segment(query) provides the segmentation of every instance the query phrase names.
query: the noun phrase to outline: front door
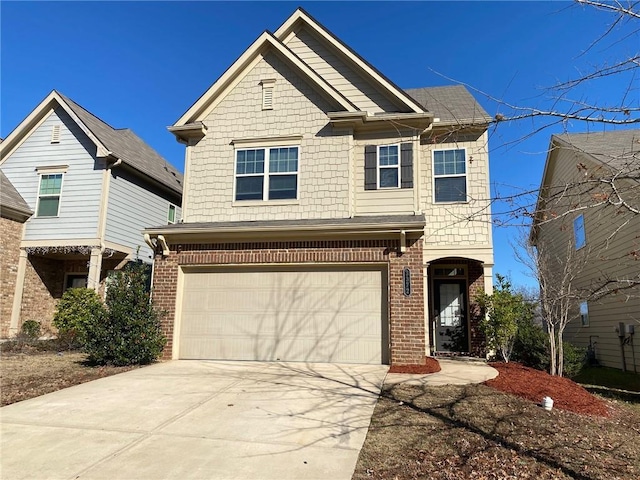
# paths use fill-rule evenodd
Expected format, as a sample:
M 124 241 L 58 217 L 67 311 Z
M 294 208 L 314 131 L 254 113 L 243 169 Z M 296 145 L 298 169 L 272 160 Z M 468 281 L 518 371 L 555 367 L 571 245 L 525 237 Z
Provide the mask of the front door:
M 467 318 L 466 311 L 466 282 L 463 280 L 434 280 L 434 293 L 436 350 L 440 352 L 468 352 Z

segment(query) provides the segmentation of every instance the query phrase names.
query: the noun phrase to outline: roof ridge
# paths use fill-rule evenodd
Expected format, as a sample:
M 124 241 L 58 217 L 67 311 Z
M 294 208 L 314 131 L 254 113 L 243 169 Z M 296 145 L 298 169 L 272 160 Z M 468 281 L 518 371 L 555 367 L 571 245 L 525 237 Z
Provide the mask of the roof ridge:
M 72 99 L 66 96 L 60 92 L 56 90 L 54 90 L 62 99 L 73 104 L 75 106 L 79 108 L 100 122 L 107 126 L 111 129 L 115 131 L 116 130 L 120 130 L 115 128 L 107 122 L 102 119 L 81 105 Z

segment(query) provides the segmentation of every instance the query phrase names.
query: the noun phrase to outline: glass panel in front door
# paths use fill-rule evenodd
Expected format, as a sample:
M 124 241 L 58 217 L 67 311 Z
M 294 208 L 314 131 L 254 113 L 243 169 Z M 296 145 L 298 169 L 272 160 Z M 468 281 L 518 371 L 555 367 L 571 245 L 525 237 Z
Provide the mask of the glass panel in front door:
M 462 303 L 462 298 L 461 285 L 458 283 L 440 284 L 440 313 L 439 311 L 440 326 L 445 327 L 461 327 Z

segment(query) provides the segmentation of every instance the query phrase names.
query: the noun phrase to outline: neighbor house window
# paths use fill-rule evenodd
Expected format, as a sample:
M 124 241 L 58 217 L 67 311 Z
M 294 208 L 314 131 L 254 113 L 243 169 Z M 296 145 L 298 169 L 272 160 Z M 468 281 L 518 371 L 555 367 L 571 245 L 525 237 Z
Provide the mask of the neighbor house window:
M 588 305 L 587 301 L 584 301 L 580 303 L 580 314 L 581 322 L 582 326 L 589 326 L 589 320 Z
M 67 274 L 65 284 L 65 289 L 76 288 L 86 288 L 87 286 L 88 274 Z
M 574 219 L 574 233 L 575 249 L 577 250 L 581 248 L 586 245 L 586 240 L 585 229 L 584 218 L 582 214 Z
M 383 145 L 378 147 L 378 188 L 400 188 L 400 164 L 399 160 L 400 154 L 399 149 L 399 145 Z
M 171 204 L 169 206 L 168 212 L 168 216 L 167 220 L 168 224 L 174 224 L 176 221 L 176 206 Z
M 453 149 L 449 150 L 437 150 L 433 152 L 434 190 L 434 199 L 436 203 L 453 202 L 466 202 L 467 198 L 466 175 L 466 154 L 465 149 Z
M 260 148 L 236 150 L 236 177 L 235 200 L 239 201 L 248 200 L 268 200 L 297 199 L 298 181 L 299 147 L 274 147 L 272 148 Z
M 37 209 L 37 217 L 53 217 L 58 216 L 63 175 L 61 172 L 56 174 L 42 174 L 40 177 L 40 182 Z

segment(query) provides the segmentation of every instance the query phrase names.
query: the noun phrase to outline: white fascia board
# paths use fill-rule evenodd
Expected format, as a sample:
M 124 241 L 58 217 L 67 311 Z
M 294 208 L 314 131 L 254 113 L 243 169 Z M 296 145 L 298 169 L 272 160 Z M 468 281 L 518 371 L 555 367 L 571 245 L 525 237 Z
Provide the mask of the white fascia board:
M 174 123 L 173 127 L 179 127 L 191 123 L 202 121 L 203 114 L 215 100 L 253 61 L 260 54 L 268 47 L 272 47 L 286 58 L 319 87 L 343 108 L 348 111 L 355 111 L 355 107 L 301 60 L 289 49 L 266 30 L 244 52 L 184 114 Z
M 107 156 L 111 153 L 75 114 L 73 111 L 57 92 L 53 90 L 9 135 L 0 145 L 0 165 L 10 156 L 17 147 L 21 144 L 55 107 L 56 103 L 67 112 L 67 113 L 96 146 L 97 151 L 96 156 L 101 157 Z
M 297 22 L 303 22 L 310 27 L 327 42 L 340 52 L 361 70 L 365 74 L 384 88 L 392 95 L 417 113 L 421 113 L 426 112 L 425 108 L 420 105 L 404 92 L 393 84 L 364 61 L 336 37 L 308 15 L 303 9 L 299 8 L 275 31 L 275 37 L 283 42 L 293 30 Z

